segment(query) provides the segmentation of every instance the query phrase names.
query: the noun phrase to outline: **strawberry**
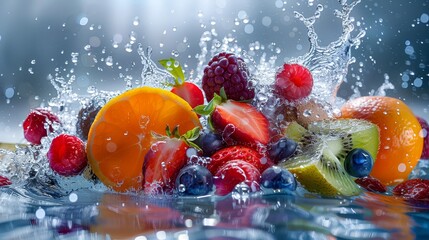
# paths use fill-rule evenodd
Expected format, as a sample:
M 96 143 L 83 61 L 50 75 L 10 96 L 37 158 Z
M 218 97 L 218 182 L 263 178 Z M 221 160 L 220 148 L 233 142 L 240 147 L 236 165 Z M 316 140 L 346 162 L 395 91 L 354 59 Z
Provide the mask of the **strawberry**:
M 59 118 L 48 110 L 46 109 L 38 108 L 33 110 L 32 110 L 23 123 L 24 136 L 30 143 L 35 144 L 41 144 L 41 138 L 47 136 L 47 131 L 46 127 L 48 127 L 50 132 L 53 132 L 52 123 L 60 123 Z
M 305 67 L 301 65 L 297 64 L 284 64 L 277 74 L 275 80 L 274 89 L 277 95 L 281 98 L 285 99 L 289 101 L 293 101 L 301 99 L 309 96 L 312 90 L 313 84 L 313 78 L 309 70 Z
M 83 142 L 78 137 L 71 135 L 65 134 L 61 134 L 53 139 L 49 149 L 47 155 L 51 169 L 60 175 L 65 176 L 72 176 L 81 173 L 87 164 L 87 159 L 86 155 L 85 146 Z
M 412 180 L 407 180 L 403 182 L 396 186 L 393 190 L 393 194 L 397 196 L 401 196 L 407 199 L 420 200 L 429 200 L 429 180 L 423 179 L 410 179 Z
M 417 117 L 418 120 L 422 128 L 421 134 L 420 134 L 424 139 L 423 149 L 421 157 L 421 159 L 429 160 L 429 126 L 428 122 L 424 119 L 420 117 Z
M 387 191 L 386 186 L 383 185 L 379 180 L 375 178 L 370 176 L 365 176 L 367 177 L 357 178 L 355 181 L 358 185 L 364 188 L 369 191 L 374 192 L 378 192 L 383 193 Z
M 269 129 L 269 123 L 267 118 L 259 111 L 255 107 L 248 103 L 240 102 L 233 100 L 228 100 L 222 87 L 220 96 L 216 94 L 207 106 L 200 105 L 193 109 L 197 114 L 204 115 L 210 115 L 209 124 L 212 128 L 223 136 L 224 140 L 228 142 L 232 145 L 236 143 L 253 146 L 258 144 L 267 145 L 270 138 Z
M 236 185 L 243 182 L 249 187 L 252 192 L 258 191 L 260 188 L 259 183 L 261 175 L 257 168 L 249 163 L 242 160 L 233 160 L 228 162 L 221 167 L 219 169 L 215 175 L 214 180 L 214 184 L 216 187 L 216 194 L 223 196 L 228 194 L 233 191 Z
M 189 131 L 182 136 L 178 136 L 178 127 L 176 126 L 171 133 L 169 127 L 166 128 L 167 136 L 156 135 L 157 140 L 151 147 L 145 156 L 142 171 L 144 192 L 148 194 L 167 193 L 171 193 L 174 188 L 176 179 L 179 172 L 187 163 L 188 158 L 187 155 L 187 151 L 190 146 L 195 147 L 195 145 L 190 142 L 198 137 L 199 131 L 198 127 Z
M 0 177 L 0 187 L 5 186 L 11 185 L 12 183 L 8 178 L 1 176 Z
M 204 103 L 204 98 L 202 90 L 198 86 L 193 83 L 185 81 L 185 76 L 183 70 L 176 60 L 172 58 L 168 59 L 164 59 L 159 61 L 161 65 L 165 67 L 168 72 L 173 76 L 174 80 L 174 84 L 172 86 L 171 92 L 179 96 L 190 104 L 191 107 L 193 108 Z
M 211 160 L 207 167 L 212 174 L 216 174 L 219 169 L 229 161 L 238 159 L 246 162 L 250 164 L 256 168 L 260 172 L 262 172 L 269 167 L 273 165 L 272 161 L 258 152 L 249 147 L 236 145 L 238 146 L 231 146 L 220 150 L 216 152 L 211 156 Z

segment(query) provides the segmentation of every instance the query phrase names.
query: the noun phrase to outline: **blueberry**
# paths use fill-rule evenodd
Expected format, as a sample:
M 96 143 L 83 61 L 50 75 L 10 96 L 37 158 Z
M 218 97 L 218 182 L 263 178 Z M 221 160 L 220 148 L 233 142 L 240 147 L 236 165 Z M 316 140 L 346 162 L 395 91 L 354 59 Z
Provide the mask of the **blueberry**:
M 217 151 L 223 148 L 225 145 L 221 135 L 211 132 L 203 132 L 197 139 L 195 142 L 202 150 L 204 156 L 211 156 Z
M 270 159 L 275 162 L 273 163 L 278 163 L 286 160 L 294 154 L 297 148 L 298 144 L 294 141 L 290 139 L 286 138 L 281 138 L 281 139 L 274 143 L 269 146 L 269 153 Z
M 295 190 L 297 186 L 297 183 L 295 178 L 292 173 L 291 173 L 287 170 L 280 167 L 274 166 L 272 166 L 264 171 L 261 176 L 261 184 L 264 188 L 277 189 L 283 189 L 291 191 Z
M 358 178 L 368 176 L 372 169 L 374 161 L 371 155 L 366 150 L 358 148 L 356 148 L 349 152 L 346 157 L 344 163 L 344 167 L 347 173 L 352 176 Z
M 213 179 L 212 175 L 208 169 L 199 165 L 188 165 L 181 169 L 176 179 L 176 184 L 175 182 L 176 189 L 180 195 L 190 195 L 195 196 L 206 195 L 212 190 L 213 186 Z

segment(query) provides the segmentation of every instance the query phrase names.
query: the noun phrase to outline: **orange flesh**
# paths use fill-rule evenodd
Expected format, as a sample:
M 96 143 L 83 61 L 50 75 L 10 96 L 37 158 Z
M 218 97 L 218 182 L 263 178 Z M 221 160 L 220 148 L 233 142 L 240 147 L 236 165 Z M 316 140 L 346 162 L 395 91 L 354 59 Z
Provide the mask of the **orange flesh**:
M 142 187 L 142 169 L 144 158 L 152 143 L 152 131 L 164 135 L 167 124 L 172 128 L 179 124 L 180 135 L 200 125 L 199 119 L 187 102 L 169 91 L 148 87 L 143 87 L 128 91 L 110 100 L 100 111 L 96 117 L 88 135 L 87 151 L 88 159 L 92 169 L 99 179 L 107 186 L 121 192 L 132 190 L 139 191 Z

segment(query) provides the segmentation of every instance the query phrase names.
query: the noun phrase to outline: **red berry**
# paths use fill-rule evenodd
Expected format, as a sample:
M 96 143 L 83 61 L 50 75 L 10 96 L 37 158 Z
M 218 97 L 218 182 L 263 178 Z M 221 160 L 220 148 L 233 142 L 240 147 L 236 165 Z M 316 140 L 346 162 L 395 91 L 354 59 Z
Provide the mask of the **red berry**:
M 86 155 L 85 146 L 83 142 L 78 137 L 71 135 L 65 134 L 61 134 L 53 139 L 49 150 L 47 155 L 51 169 L 60 175 L 65 176 L 71 176 L 76 175 L 83 171 L 87 164 L 87 159 Z
M 44 128 L 46 123 L 49 127 L 49 131 L 51 132 L 53 131 L 52 124 L 55 123 L 61 123 L 58 117 L 49 111 L 45 109 L 38 108 L 31 111 L 30 113 L 24 121 L 23 124 L 24 136 L 30 143 L 35 144 L 41 144 L 41 138 L 47 136 L 47 130 Z
M 0 177 L 0 187 L 5 186 L 11 185 L 12 183 L 8 178 L 1 176 Z
M 278 96 L 289 101 L 298 100 L 309 96 L 312 90 L 313 84 L 313 78 L 309 70 L 303 66 L 296 64 L 284 64 L 276 76 L 274 88 Z
M 399 196 L 401 196 L 408 199 L 421 200 L 425 199 L 429 201 L 429 180 L 423 179 L 413 179 L 402 182 L 393 189 L 393 194 Z
M 204 97 L 202 91 L 198 86 L 193 83 L 189 82 L 183 82 L 183 84 L 182 85 L 174 86 L 175 87 L 170 91 L 179 96 L 186 101 L 187 101 L 192 108 L 196 107 L 196 106 L 204 104 Z
M 229 100 L 215 107 L 215 108 L 211 115 L 211 122 L 216 131 L 222 134 L 225 140 L 229 140 L 230 138 L 240 143 L 247 144 L 261 144 L 266 145 L 270 139 L 269 128 L 269 123 L 267 118 L 263 114 L 250 104 L 231 100 Z
M 215 92 L 219 95 L 221 87 L 223 87 L 228 98 L 239 101 L 246 100 L 250 100 L 254 98 L 255 94 L 253 86 L 251 86 L 249 81 L 250 77 L 249 71 L 243 59 L 238 57 L 231 53 L 221 52 L 213 57 L 204 70 L 202 81 L 202 87 L 205 93 L 207 101 L 210 101 L 213 97 Z
M 429 126 L 428 122 L 424 119 L 420 117 L 417 117 L 418 120 L 422 128 L 421 134 L 420 134 L 424 139 L 423 149 L 421 157 L 421 159 L 424 159 L 429 160 Z
M 216 187 L 216 194 L 223 196 L 228 194 L 233 191 L 236 185 L 243 182 L 251 188 L 249 189 L 253 192 L 258 191 L 260 188 L 259 183 L 261 175 L 257 168 L 246 162 L 241 160 L 233 160 L 228 162 L 220 168 L 215 175 L 214 180 L 214 184 Z
M 359 178 L 354 181 L 360 186 L 364 188 L 369 191 L 373 192 L 377 192 L 384 193 L 387 191 L 386 186 L 383 185 L 379 180 L 375 178 L 370 176 L 366 176 L 366 177 Z
M 186 165 L 187 161 L 186 151 L 190 147 L 183 141 L 176 138 L 169 138 L 165 140 L 156 142 L 151 147 L 145 157 L 142 170 L 143 178 L 143 184 L 144 192 L 148 194 L 166 193 L 170 193 L 174 188 L 176 178 L 180 170 Z
M 239 159 L 248 163 L 257 168 L 259 172 L 262 172 L 269 167 L 274 164 L 267 158 L 251 148 L 243 146 L 232 146 L 230 147 L 224 148 L 216 152 L 211 156 L 211 160 L 207 167 L 212 174 L 216 174 L 219 169 L 229 161 Z

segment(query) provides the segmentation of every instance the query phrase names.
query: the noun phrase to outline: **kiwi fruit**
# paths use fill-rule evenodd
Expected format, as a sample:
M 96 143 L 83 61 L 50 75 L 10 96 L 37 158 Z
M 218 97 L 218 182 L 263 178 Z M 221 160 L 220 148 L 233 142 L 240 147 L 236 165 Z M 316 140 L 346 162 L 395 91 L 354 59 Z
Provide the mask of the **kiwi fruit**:
M 326 120 L 310 123 L 307 129 L 295 122 L 290 123 L 286 131 L 286 136 L 298 142 L 298 148 L 295 155 L 281 165 L 293 173 L 304 188 L 311 192 L 315 192 L 327 197 L 342 196 L 349 196 L 358 195 L 361 191 L 357 184 L 354 182 L 355 178 L 349 175 L 344 168 L 344 162 L 345 158 L 350 151 L 356 148 L 362 148 L 369 152 L 375 160 L 379 145 L 379 130 L 376 125 L 364 120 L 352 119 L 337 119 L 333 120 Z

